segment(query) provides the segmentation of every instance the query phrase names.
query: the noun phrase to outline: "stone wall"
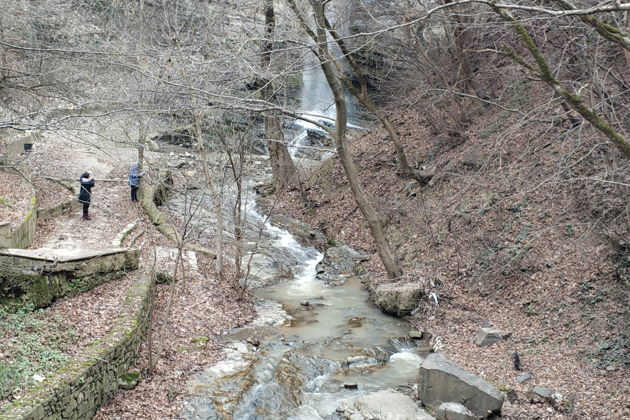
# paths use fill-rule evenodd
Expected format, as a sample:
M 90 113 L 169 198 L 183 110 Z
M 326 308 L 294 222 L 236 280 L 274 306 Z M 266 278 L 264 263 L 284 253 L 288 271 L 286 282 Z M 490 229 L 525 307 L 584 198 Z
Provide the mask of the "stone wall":
M 37 208 L 37 219 L 46 219 L 50 218 L 57 217 L 70 211 L 81 207 L 81 204 L 74 195 L 64 202 L 48 208 Z
M 46 307 L 53 301 L 58 298 L 77 294 L 124 275 L 126 271 L 137 269 L 139 264 L 139 249 L 115 248 L 108 250 L 29 250 L 9 249 L 0 251 L 0 305 L 11 311 L 28 304 L 36 309 Z
M 0 248 L 28 248 L 34 240 L 36 232 L 36 222 L 37 218 L 36 203 L 36 198 L 34 195 L 31 199 L 30 209 L 25 217 L 16 227 L 12 227 L 11 224 L 3 223 L 0 227 Z
M 0 420 L 80 419 L 90 418 L 97 412 L 98 408 L 109 400 L 118 392 L 118 378 L 126 372 L 135 360 L 150 317 L 152 292 L 155 284 L 152 276 L 138 276 L 129 291 L 122 310 L 111 331 L 103 338 L 97 341 L 51 376 L 35 387 L 27 394 L 0 412 Z

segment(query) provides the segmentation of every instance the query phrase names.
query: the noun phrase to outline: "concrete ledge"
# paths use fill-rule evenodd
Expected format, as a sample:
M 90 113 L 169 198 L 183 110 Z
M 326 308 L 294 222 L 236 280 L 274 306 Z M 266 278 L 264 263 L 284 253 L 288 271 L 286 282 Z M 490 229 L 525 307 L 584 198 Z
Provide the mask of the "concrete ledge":
M 151 304 L 155 282 L 151 276 L 140 276 L 132 285 L 125 300 L 123 308 L 112 329 L 106 336 L 89 346 L 86 351 L 74 358 L 51 376 L 35 387 L 19 400 L 6 407 L 0 413 L 0 420 L 34 420 L 58 418 L 69 419 L 82 419 L 91 418 L 101 406 L 111 399 L 118 392 L 118 377 L 127 371 L 136 357 L 150 318 Z
M 33 250 L 9 249 L 0 251 L 0 305 L 11 311 L 27 305 L 37 308 L 47 307 L 52 301 L 60 297 L 71 296 L 91 289 L 108 281 L 121 277 L 126 271 L 138 269 L 140 251 L 136 249 L 122 248 L 114 248 L 106 250 L 55 249 L 39 249 Z

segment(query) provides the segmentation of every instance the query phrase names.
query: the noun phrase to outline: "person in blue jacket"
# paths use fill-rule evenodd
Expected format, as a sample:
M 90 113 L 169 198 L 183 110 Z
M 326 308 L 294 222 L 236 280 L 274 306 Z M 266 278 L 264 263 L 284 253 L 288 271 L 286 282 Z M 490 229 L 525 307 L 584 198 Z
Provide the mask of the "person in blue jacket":
M 137 197 L 137 193 L 140 183 L 141 178 L 144 174 L 144 172 L 140 172 L 139 167 L 140 162 L 135 162 L 131 167 L 129 173 L 129 185 L 131 189 L 131 202 L 138 201 Z
M 94 179 L 91 179 L 89 172 L 85 172 L 81 175 L 80 182 L 80 191 L 78 199 L 83 205 L 83 220 L 92 220 L 88 213 L 89 208 L 91 199 L 91 190 L 95 183 Z

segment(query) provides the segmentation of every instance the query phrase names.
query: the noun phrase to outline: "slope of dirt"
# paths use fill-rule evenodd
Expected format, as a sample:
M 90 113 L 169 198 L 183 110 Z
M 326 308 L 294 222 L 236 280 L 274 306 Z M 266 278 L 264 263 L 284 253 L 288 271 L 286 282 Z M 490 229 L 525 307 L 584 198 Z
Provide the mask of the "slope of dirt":
M 0 223 L 4 222 L 8 222 L 16 226 L 26 215 L 30 209 L 31 205 L 31 197 L 35 194 L 32 186 L 21 174 L 0 171 Z
M 630 166 L 604 138 L 587 124 L 572 128 L 563 123 L 562 109 L 541 107 L 549 99 L 545 91 L 534 85 L 518 90 L 521 109 L 539 109 L 538 113 L 525 114 L 502 112 L 492 107 L 469 103 L 477 115 L 466 131 L 450 137 L 431 131 L 425 104 L 398 104 L 392 120 L 416 169 L 434 175 L 428 185 L 397 177 L 394 150 L 384 131 L 378 127 L 353 141 L 350 148 L 359 167 L 362 182 L 387 225 L 387 235 L 404 265 L 405 281 L 426 281 L 428 292 L 437 294 L 439 306 L 427 298 L 421 302 L 411 321 L 420 328 L 442 337 L 445 343 L 444 353 L 451 359 L 510 393 L 511 402 L 505 402 L 504 413 L 507 418 L 597 418 L 616 419 L 630 416 L 627 396 L 630 389 L 629 320 Z M 312 173 L 300 191 L 287 192 L 279 209 L 325 231 L 330 241 L 345 242 L 373 255 L 367 265 L 375 281 L 387 281 L 365 223 L 351 195 L 340 164 L 334 158 Z M 474 344 L 475 334 L 485 320 L 514 334 L 508 341 L 481 349 Z M 559 394 L 556 404 L 530 404 L 526 393 L 535 385 L 547 386 Z M 517 382 L 511 354 L 515 349 L 521 356 L 522 368 L 534 377 L 525 383 Z M 497 89 L 505 81 L 497 80 Z

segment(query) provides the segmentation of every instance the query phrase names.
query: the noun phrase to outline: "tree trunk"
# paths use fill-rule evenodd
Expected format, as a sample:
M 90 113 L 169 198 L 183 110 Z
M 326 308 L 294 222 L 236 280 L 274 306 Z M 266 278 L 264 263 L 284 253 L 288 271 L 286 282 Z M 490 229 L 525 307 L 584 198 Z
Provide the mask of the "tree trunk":
M 267 141 L 272 172 L 273 182 L 276 188 L 280 190 L 296 183 L 296 170 L 289 152 L 284 140 L 282 129 L 282 122 L 280 113 L 271 111 L 271 114 L 266 116 L 265 121 L 265 134 Z M 265 34 L 266 38 L 263 44 L 262 67 L 271 73 L 271 60 L 273 48 L 273 40 L 275 32 L 275 17 L 273 0 L 265 0 Z M 265 77 L 262 81 L 263 86 L 261 90 L 262 99 L 275 105 L 277 103 L 273 85 L 270 79 Z
M 630 144 L 621 134 L 605 121 L 596 114 L 594 110 L 586 106 L 582 101 L 579 95 L 572 93 L 561 85 L 561 84 L 554 76 L 546 60 L 528 31 L 522 23 L 507 11 L 493 5 L 490 7 L 506 21 L 510 23 L 515 32 L 519 35 L 525 46 L 535 61 L 538 68 L 538 72 L 535 69 L 508 47 L 503 47 L 507 54 L 524 67 L 533 72 L 537 73 L 536 76 L 552 88 L 570 106 L 597 129 L 611 140 L 611 141 L 627 159 L 630 159 Z
M 144 153 L 146 145 L 147 135 L 147 131 L 148 129 L 145 121 L 143 116 L 140 116 L 139 123 L 139 136 L 137 149 L 138 161 L 138 172 L 142 173 L 144 162 Z
M 319 60 L 327 81 L 332 91 L 335 100 L 336 114 L 334 137 L 338 155 L 358 206 L 367 221 L 379 255 L 389 278 L 394 279 L 403 275 L 399 262 L 394 254 L 386 237 L 379 216 L 367 198 L 366 194 L 360 181 L 351 155 L 347 148 L 346 134 L 347 122 L 347 107 L 344 90 L 329 56 L 326 42 L 324 6 L 321 0 L 311 0 L 317 26 L 316 40 L 317 44 L 317 56 Z
M 405 176 L 409 176 L 413 172 L 409 165 L 404 149 L 400 141 L 400 137 L 385 113 L 381 112 L 371 99 L 368 93 L 367 82 L 365 75 L 353 57 L 352 53 L 345 43 L 342 36 L 335 30 L 325 17 L 326 27 L 339 47 L 343 55 L 348 61 L 356 77 L 360 84 L 360 88 L 356 87 L 350 79 L 341 73 L 341 67 L 337 65 L 340 72 L 340 76 L 346 87 L 359 101 L 363 105 L 373 114 L 374 114 L 389 134 L 390 138 L 394 145 L 396 152 L 398 169 L 397 170 L 398 174 Z
M 193 127 L 195 140 L 201 152 L 202 163 L 206 184 L 210 190 L 213 202 L 215 212 L 215 216 L 217 220 L 216 227 L 216 241 L 215 239 L 216 255 L 215 268 L 218 276 L 221 280 L 223 277 L 223 264 L 222 260 L 223 248 L 223 220 L 222 203 L 223 195 L 217 189 L 209 169 L 208 162 L 208 152 L 206 143 L 203 139 L 201 127 L 201 116 L 197 113 L 193 113 L 194 123 Z

